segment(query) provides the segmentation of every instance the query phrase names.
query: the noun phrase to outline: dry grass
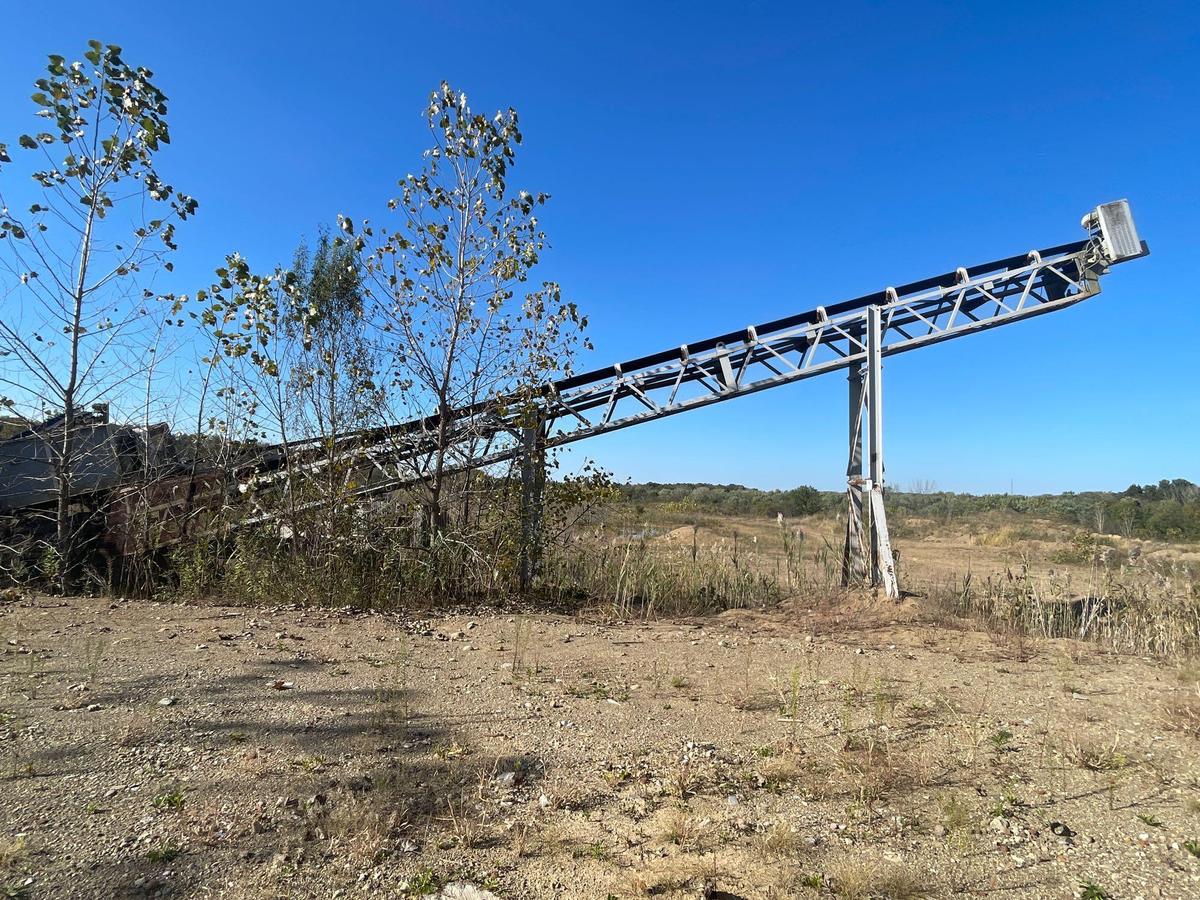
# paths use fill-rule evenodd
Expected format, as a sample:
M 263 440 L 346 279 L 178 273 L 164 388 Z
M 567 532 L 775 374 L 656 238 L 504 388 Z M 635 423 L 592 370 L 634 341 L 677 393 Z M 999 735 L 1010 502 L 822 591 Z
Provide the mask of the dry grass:
M 696 847 L 700 833 L 699 823 L 689 809 L 683 804 L 677 804 L 662 810 L 659 815 L 657 832 L 659 839 L 665 843 L 689 848 Z
M 1167 723 L 1174 729 L 1200 739 L 1200 684 L 1197 684 L 1192 691 L 1183 697 L 1168 704 L 1166 708 Z
M 950 583 L 930 585 L 924 610 L 938 619 L 971 618 L 981 621 L 1003 650 L 1016 658 L 1037 652 L 1036 643 L 1026 643 L 1021 636 L 1091 640 L 1121 652 L 1168 657 L 1184 656 L 1200 650 L 1200 586 L 1194 570 L 1180 563 L 1147 563 L 1136 567 L 1106 568 L 1094 565 L 1082 575 L 1067 572 L 1035 578 L 1024 565 L 1017 571 L 977 579 L 969 574 Z
M 29 849 L 27 839 L 23 834 L 12 838 L 0 837 L 0 871 L 17 870 L 29 859 Z
M 326 842 L 329 851 L 364 868 L 379 863 L 390 849 L 394 835 L 404 826 L 404 809 L 370 794 L 359 796 L 338 792 L 327 798 L 318 795 L 304 802 L 303 821 L 305 825 L 305 837 Z
M 702 896 L 707 896 L 707 889 L 718 882 L 726 873 L 725 868 L 719 863 L 714 853 L 701 856 L 682 855 L 654 861 L 628 875 L 624 894 L 656 896 L 687 890 L 695 897 L 698 888 Z
M 914 900 L 936 896 L 936 888 L 931 884 L 928 871 L 901 863 L 865 857 L 845 857 L 831 864 L 828 870 L 834 893 L 845 900 Z
M 801 778 L 804 774 L 804 770 L 796 757 L 788 752 L 781 755 L 768 757 L 758 766 L 758 772 L 763 786 L 769 790 L 778 791 Z
M 1119 739 L 1114 739 L 1111 745 L 1086 737 L 1075 737 L 1069 742 L 1064 751 L 1065 758 L 1079 767 L 1090 771 L 1101 772 L 1117 771 L 1125 768 L 1131 763 L 1128 755 L 1118 750 Z
M 800 843 L 799 835 L 794 827 L 782 821 L 778 821 L 769 826 L 757 836 L 755 843 L 756 849 L 765 856 L 771 857 L 786 856 L 792 856 L 797 852 Z
M 760 608 L 776 604 L 786 591 L 774 569 L 754 550 L 755 544 L 738 545 L 723 538 L 696 547 L 654 539 L 653 529 L 640 529 L 636 536 L 614 538 L 602 531 L 578 535 L 568 548 L 549 552 L 543 562 L 543 581 L 550 595 L 612 597 L 612 613 L 621 619 L 648 618 L 665 615 L 692 615 L 738 608 Z
M 451 798 L 447 798 L 445 820 L 458 846 L 464 849 L 472 849 L 481 845 L 488 830 L 488 826 L 483 816 L 471 808 L 464 795 L 460 795 L 457 803 Z

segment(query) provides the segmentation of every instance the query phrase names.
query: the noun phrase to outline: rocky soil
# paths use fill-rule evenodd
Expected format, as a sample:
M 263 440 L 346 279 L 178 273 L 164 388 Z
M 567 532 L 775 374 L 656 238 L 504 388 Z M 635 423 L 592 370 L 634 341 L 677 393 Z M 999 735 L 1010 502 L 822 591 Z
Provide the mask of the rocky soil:
M 703 897 L 1200 897 L 1200 743 L 1188 718 L 1200 673 L 1186 665 L 1120 656 L 1070 641 L 1000 642 L 966 627 L 923 624 L 918 611 L 881 609 L 869 603 L 730 614 L 702 620 L 632 624 L 573 617 L 478 611 L 438 617 L 21 597 L 0 604 L 0 896 L 15 897 Z

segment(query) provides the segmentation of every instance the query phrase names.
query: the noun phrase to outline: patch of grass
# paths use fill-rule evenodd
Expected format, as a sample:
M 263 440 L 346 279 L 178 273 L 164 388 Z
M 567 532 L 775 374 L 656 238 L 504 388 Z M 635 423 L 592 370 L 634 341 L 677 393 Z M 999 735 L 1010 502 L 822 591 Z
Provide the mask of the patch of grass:
M 797 851 L 799 844 L 799 836 L 793 827 L 784 822 L 776 822 L 759 835 L 756 844 L 758 850 L 765 856 L 791 856 Z
M 1002 728 L 993 733 L 988 740 L 997 751 L 1002 751 L 1007 748 L 1014 735 L 1011 731 Z
M 1094 882 L 1089 880 L 1080 883 L 1079 890 L 1079 895 L 1080 900 L 1112 900 L 1112 896 Z
M 427 868 L 419 871 L 408 880 L 407 896 L 411 898 L 422 897 L 433 894 L 441 888 L 441 878 L 431 869 Z
M 943 819 L 942 823 L 948 833 L 963 831 L 969 828 L 972 818 L 970 810 L 959 798 L 956 794 L 951 794 L 943 799 L 940 805 Z
M 104 656 L 108 648 L 108 643 L 104 638 L 88 638 L 81 649 L 80 656 L 81 668 L 80 673 L 84 681 L 89 685 L 95 683 L 102 667 Z
M 669 683 L 672 688 L 679 690 L 686 689 L 689 685 L 689 681 L 685 676 L 679 675 L 675 675 L 670 678 Z
M 298 767 L 309 773 L 318 773 L 323 772 L 327 761 L 324 756 L 317 754 L 305 755 L 296 759 L 293 764 Z
M 1200 738 L 1200 684 L 1185 698 L 1168 703 L 1165 711 L 1168 724 L 1173 729 L 1196 738 Z
M 155 847 L 150 849 L 146 854 L 146 859 L 152 863 L 160 863 L 172 861 L 180 856 L 182 852 L 181 848 L 170 842 L 164 842 Z
M 801 701 L 801 674 L 799 668 L 793 667 L 786 681 L 777 677 L 773 679 L 779 702 L 779 715 L 783 720 L 793 722 L 797 720 Z
M 1190 839 L 1183 842 L 1182 846 L 1194 857 L 1200 858 L 1200 841 Z
M 598 681 L 592 681 L 585 684 L 572 685 L 567 690 L 567 694 L 577 699 L 612 700 L 619 702 L 627 702 L 630 698 L 630 694 L 627 689 L 619 686 L 615 688 L 611 687 L 606 683 Z
M 901 863 L 892 863 L 861 857 L 848 857 L 840 860 L 830 867 L 830 878 L 834 894 L 846 900 L 874 900 L 879 897 L 885 900 L 917 900 L 933 896 L 936 888 L 931 884 L 928 871 Z
M 794 756 L 788 755 L 775 757 L 768 757 L 760 767 L 759 774 L 763 788 L 774 793 L 779 793 L 789 784 L 801 777 L 802 771 Z
M 468 808 L 465 796 L 461 795 L 457 804 L 452 799 L 448 799 L 446 804 L 447 810 L 446 820 L 449 824 L 453 835 L 458 845 L 464 849 L 471 849 L 480 845 L 487 828 L 487 823 L 483 818 Z
M 1116 738 L 1111 746 L 1095 741 L 1076 739 L 1066 749 L 1066 758 L 1078 766 L 1089 771 L 1102 772 L 1111 772 L 1126 768 L 1130 763 L 1129 757 L 1124 753 L 1117 750 L 1117 742 Z
M 611 851 L 601 842 L 597 841 L 582 847 L 576 847 L 572 849 L 572 858 L 578 859 L 589 858 L 599 861 L 608 861 L 611 857 Z
M 1138 814 L 1137 818 L 1149 827 L 1163 827 L 1164 823 L 1152 814 Z
M 27 838 L 23 834 L 12 838 L 0 838 L 0 870 L 18 868 L 28 859 L 29 853 Z
M 165 810 L 178 811 L 184 806 L 185 798 L 180 790 L 177 788 L 174 790 L 154 796 L 153 803 L 154 808 L 161 811 Z
M 668 809 L 662 814 L 659 835 L 663 842 L 679 846 L 691 846 L 695 844 L 699 831 L 696 821 L 686 806 L 679 804 Z

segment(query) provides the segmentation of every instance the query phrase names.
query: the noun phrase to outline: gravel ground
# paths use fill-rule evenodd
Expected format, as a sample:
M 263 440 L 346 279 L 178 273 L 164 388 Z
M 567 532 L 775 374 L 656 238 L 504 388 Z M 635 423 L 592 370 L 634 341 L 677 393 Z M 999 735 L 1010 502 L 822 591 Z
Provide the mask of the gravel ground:
M 428 618 L 337 610 L 256 609 L 24 597 L 0 603 L 0 897 L 418 897 L 596 898 L 638 896 L 779 898 L 813 896 L 1200 897 L 1200 741 L 1174 726 L 1171 710 L 1195 691 L 1196 670 L 1060 640 L 1016 646 L 961 627 L 933 627 L 913 612 L 868 604 L 731 613 L 703 620 L 626 624 L 588 618 L 479 611 Z

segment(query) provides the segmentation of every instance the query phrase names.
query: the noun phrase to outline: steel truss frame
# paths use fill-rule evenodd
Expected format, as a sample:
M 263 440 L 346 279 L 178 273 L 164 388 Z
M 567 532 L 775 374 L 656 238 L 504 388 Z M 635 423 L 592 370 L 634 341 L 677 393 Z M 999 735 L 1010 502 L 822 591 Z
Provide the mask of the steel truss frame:
M 883 510 L 882 395 L 882 358 L 1064 309 L 1100 293 L 1100 280 L 1112 264 L 1148 254 L 1128 219 L 1130 237 L 1136 249 L 1115 250 L 1098 217 L 1106 207 L 1120 206 L 1128 218 L 1128 205 L 1122 201 L 1100 207 L 1084 219 L 1089 239 L 969 268 L 773 322 L 551 383 L 531 396 L 501 398 L 451 412 L 452 443 L 444 465 L 446 472 L 482 468 L 566 444 L 842 369 L 850 369 L 850 459 L 847 471 L 849 496 L 844 574 L 848 582 L 868 576 L 893 597 L 899 593 Z M 362 496 L 386 492 L 421 479 L 434 452 L 437 416 L 392 427 L 352 433 L 338 439 L 339 450 L 368 461 L 371 473 L 357 493 Z M 251 495 L 283 477 L 279 465 L 256 467 L 242 485 Z M 870 477 L 862 472 L 861 437 L 864 408 L 869 414 Z M 306 455 L 306 444 L 292 444 L 294 464 L 316 471 L 326 463 Z M 864 500 L 870 512 L 870 572 L 866 572 L 862 512 Z

